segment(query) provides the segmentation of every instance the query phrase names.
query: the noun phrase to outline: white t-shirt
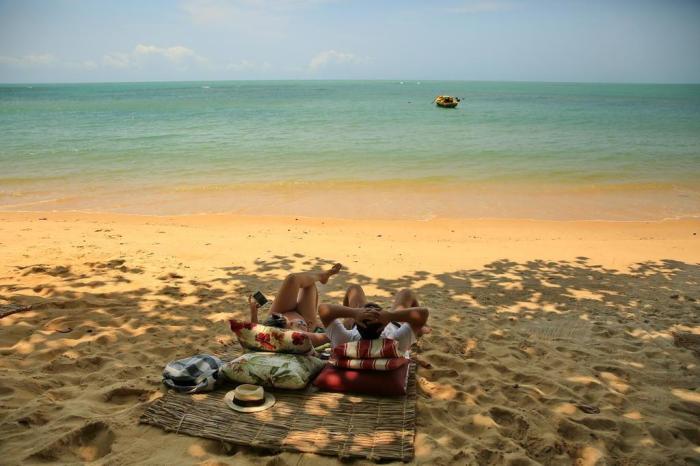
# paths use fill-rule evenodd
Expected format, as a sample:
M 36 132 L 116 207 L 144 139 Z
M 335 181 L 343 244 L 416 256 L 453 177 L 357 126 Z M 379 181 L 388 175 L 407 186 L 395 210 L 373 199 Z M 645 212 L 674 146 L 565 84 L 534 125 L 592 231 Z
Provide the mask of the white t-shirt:
M 392 339 L 398 341 L 398 347 L 400 351 L 405 352 L 405 356 L 409 358 L 409 352 L 411 345 L 417 341 L 417 339 L 409 323 L 403 323 L 397 327 L 394 323 L 389 323 L 381 333 L 380 338 Z M 331 322 L 325 330 L 326 335 L 329 339 L 332 348 L 353 341 L 357 341 L 362 339 L 359 331 L 355 328 L 349 330 L 344 327 L 340 321 L 336 319 Z

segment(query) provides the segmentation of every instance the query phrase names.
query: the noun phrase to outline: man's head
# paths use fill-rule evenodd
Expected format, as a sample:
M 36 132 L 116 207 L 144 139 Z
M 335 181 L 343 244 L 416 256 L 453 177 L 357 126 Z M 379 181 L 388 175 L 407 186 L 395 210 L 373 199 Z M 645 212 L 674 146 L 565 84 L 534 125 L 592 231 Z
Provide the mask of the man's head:
M 380 338 L 381 335 L 386 325 L 378 322 L 373 322 L 366 320 L 361 323 L 364 325 L 355 325 L 360 335 L 363 340 L 371 340 Z M 371 310 L 381 310 L 381 306 L 372 302 L 368 302 L 364 307 Z
M 385 325 L 377 322 L 373 323 L 367 323 L 370 321 L 363 321 L 364 327 L 361 325 L 357 325 L 357 329 L 360 335 L 362 340 L 372 340 L 380 338 L 381 334 L 385 327 Z

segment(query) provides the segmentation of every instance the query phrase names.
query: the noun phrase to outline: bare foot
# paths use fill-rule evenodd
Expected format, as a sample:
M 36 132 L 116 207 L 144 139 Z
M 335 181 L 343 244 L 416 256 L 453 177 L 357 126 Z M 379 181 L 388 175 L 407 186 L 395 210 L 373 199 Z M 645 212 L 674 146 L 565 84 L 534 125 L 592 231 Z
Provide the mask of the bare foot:
M 323 284 L 327 283 L 330 276 L 337 274 L 341 269 L 343 264 L 337 263 L 334 266 L 327 271 L 323 273 L 322 277 L 319 281 Z

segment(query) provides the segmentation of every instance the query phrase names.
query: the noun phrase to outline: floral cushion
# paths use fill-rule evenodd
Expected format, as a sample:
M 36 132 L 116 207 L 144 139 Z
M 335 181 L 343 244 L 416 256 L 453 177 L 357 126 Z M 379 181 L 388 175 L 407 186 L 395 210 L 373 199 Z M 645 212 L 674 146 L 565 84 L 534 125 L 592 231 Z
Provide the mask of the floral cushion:
M 353 359 L 395 358 L 399 358 L 404 356 L 398 348 L 398 341 L 391 339 L 379 338 L 381 339 L 352 341 L 335 347 L 332 352 L 334 356 L 338 358 Z
M 237 336 L 242 347 L 250 350 L 299 354 L 305 354 L 311 352 L 314 347 L 308 337 L 303 333 L 290 330 L 286 330 L 248 322 L 243 322 L 235 320 L 229 320 L 230 328 Z
M 227 378 L 234 382 L 254 384 L 272 388 L 293 389 L 303 389 L 325 365 L 324 361 L 312 356 L 263 352 L 254 352 L 245 354 L 223 365 L 222 371 Z

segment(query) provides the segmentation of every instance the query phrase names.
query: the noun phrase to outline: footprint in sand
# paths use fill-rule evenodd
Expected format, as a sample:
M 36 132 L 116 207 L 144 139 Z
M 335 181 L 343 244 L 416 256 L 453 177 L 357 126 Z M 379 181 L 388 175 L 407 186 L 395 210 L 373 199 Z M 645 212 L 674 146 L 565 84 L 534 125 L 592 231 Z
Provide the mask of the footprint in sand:
M 4 398 L 9 397 L 14 393 L 14 389 L 0 385 L 0 398 Z
M 107 424 L 98 421 L 89 423 L 60 437 L 37 452 L 29 456 L 26 460 L 39 461 L 59 461 L 63 463 L 73 463 L 81 461 L 89 462 L 99 459 L 109 454 L 115 438 L 114 434 Z
M 147 401 L 152 391 L 138 388 L 126 387 L 120 387 L 108 391 L 103 394 L 103 400 L 108 403 L 120 405 L 129 404 L 140 402 Z
M 477 461 L 479 465 L 502 464 L 504 456 L 502 452 L 494 450 L 488 449 L 483 449 L 478 452 L 477 457 Z
M 541 464 L 567 464 L 570 460 L 567 454 L 567 444 L 552 435 L 547 435 L 540 437 L 536 436 L 527 438 L 525 446 L 528 456 L 536 460 Z M 526 462 L 522 464 L 530 464 L 532 463 Z
M 40 410 L 36 410 L 17 419 L 17 423 L 27 428 L 30 428 L 36 426 L 41 426 L 46 424 L 49 422 L 50 418 L 48 414 Z
M 220 441 L 216 441 L 212 440 L 202 439 L 198 443 L 205 452 L 213 455 L 224 456 L 232 456 L 241 451 L 241 447 L 235 445 Z
M 148 353 L 152 355 L 157 358 L 172 358 L 180 350 L 180 346 L 159 346 L 157 347 L 153 347 L 148 349 Z
M 583 419 L 575 421 L 593 430 L 600 431 L 609 431 L 618 430 L 617 423 L 611 419 L 601 418 L 583 418 Z
M 518 440 L 524 439 L 530 427 L 527 421 L 519 414 L 510 410 L 496 406 L 489 410 L 490 417 L 500 426 L 505 436 Z
M 76 364 L 75 360 L 67 358 L 57 358 L 40 368 L 41 372 L 56 373 L 66 373 L 73 372 Z
M 660 426 L 655 425 L 648 428 L 648 430 L 650 435 L 661 445 L 665 447 L 672 447 L 676 440 L 676 438 L 671 431 L 667 429 Z
M 105 362 L 104 358 L 97 356 L 90 356 L 77 359 L 65 357 L 57 357 L 41 368 L 41 372 L 58 373 L 70 373 L 78 370 L 92 372 L 100 368 Z
M 588 432 L 585 428 L 566 419 L 563 419 L 560 423 L 557 432 L 565 439 L 571 441 L 575 441 L 580 442 L 588 439 Z
M 627 371 L 617 366 L 603 365 L 597 365 L 592 368 L 598 372 L 607 372 L 613 374 L 619 378 L 628 380 L 629 376 Z

